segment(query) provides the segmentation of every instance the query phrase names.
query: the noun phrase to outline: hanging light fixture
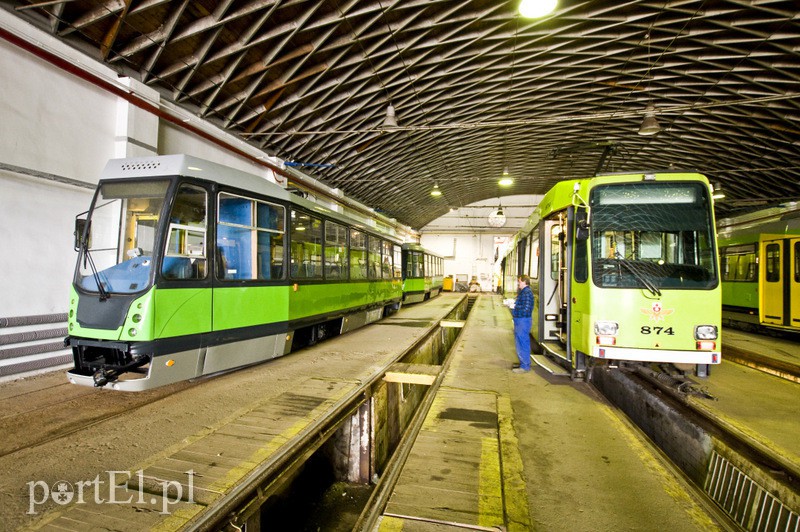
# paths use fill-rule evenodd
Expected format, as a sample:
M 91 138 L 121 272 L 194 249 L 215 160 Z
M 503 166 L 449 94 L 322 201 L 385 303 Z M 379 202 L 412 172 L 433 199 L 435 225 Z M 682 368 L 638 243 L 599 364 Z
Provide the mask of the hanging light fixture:
M 382 127 L 387 128 L 397 128 L 398 124 L 396 120 L 395 110 L 390 103 L 387 107 L 386 116 L 383 123 Z
M 645 112 L 645 116 L 639 129 L 638 134 L 647 136 L 656 134 L 662 129 L 658 122 L 655 115 L 655 107 L 652 103 L 648 103 Z
M 501 204 L 497 210 L 491 212 L 488 217 L 488 225 L 494 228 L 499 228 L 504 226 L 506 222 L 506 217 L 504 213 Z
M 661 129 L 656 118 L 655 111 L 655 107 L 652 102 L 648 102 L 645 111 L 645 116 L 637 134 L 645 136 L 654 135 L 658 133 Z M 647 80 L 647 84 L 646 88 L 648 96 L 650 95 L 650 81 L 652 77 L 653 66 L 650 47 L 650 42 L 651 36 L 649 32 L 645 36 L 647 43 L 647 53 L 648 69 L 646 74 Z
M 501 178 L 498 182 L 499 185 L 505 187 L 509 186 L 513 184 L 513 180 L 510 176 L 508 171 L 508 167 L 506 166 L 503 171 L 502 177 Z
M 553 11 L 557 4 L 557 0 L 521 0 L 518 10 L 523 17 L 530 18 L 538 18 L 547 15 Z
M 442 193 L 438 186 L 439 185 L 435 183 L 432 191 L 430 192 L 431 196 L 438 197 L 442 195 Z
M 719 200 L 725 198 L 725 192 L 723 191 L 721 183 L 717 182 L 712 185 L 712 198 L 715 200 Z

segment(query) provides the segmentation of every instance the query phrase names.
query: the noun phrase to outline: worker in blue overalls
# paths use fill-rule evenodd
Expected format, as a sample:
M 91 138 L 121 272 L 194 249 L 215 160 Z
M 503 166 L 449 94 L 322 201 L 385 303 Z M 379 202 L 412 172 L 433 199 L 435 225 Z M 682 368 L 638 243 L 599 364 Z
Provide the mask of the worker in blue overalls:
M 513 373 L 525 373 L 530 371 L 531 367 L 531 351 L 530 332 L 532 324 L 532 313 L 534 305 L 534 297 L 530 286 L 530 278 L 526 275 L 518 276 L 518 285 L 519 291 L 512 310 L 516 351 L 519 361 L 519 366 L 512 369 Z

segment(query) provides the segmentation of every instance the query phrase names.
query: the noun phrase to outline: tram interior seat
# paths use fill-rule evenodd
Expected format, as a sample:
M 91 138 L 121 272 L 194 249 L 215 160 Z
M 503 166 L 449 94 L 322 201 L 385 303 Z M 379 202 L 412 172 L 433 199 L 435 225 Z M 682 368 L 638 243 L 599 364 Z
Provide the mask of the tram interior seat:
M 309 261 L 304 261 L 300 264 L 294 263 L 291 266 L 291 274 L 293 278 L 313 279 L 322 277 L 322 268 L 318 263 Z

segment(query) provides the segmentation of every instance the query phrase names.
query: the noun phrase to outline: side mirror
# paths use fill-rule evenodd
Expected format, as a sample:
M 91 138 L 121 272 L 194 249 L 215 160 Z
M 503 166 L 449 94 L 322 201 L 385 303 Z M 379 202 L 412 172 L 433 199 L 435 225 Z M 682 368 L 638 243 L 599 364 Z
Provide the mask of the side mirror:
M 588 214 L 585 209 L 580 209 L 576 214 L 576 234 L 575 236 L 576 240 L 588 240 L 590 233 L 590 228 L 589 223 Z
M 86 243 L 86 247 L 88 247 L 89 233 L 87 229 L 87 218 L 79 218 L 79 216 L 86 215 L 85 214 L 79 215 L 75 218 L 74 241 L 74 250 L 79 251 Z M 87 241 L 84 243 L 84 234 Z
M 588 240 L 589 236 L 589 225 L 584 221 L 578 224 L 576 228 L 576 240 Z

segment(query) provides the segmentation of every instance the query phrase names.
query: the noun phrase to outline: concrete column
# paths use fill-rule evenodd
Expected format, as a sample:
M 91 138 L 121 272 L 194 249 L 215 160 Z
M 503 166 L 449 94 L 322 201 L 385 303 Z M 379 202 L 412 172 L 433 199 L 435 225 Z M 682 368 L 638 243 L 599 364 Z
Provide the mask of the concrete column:
M 120 97 L 117 102 L 114 154 L 116 158 L 136 157 L 158 155 L 159 123 L 159 118 L 153 114 L 134 105 Z M 160 99 L 159 93 L 140 82 L 131 78 L 122 78 L 121 83 L 127 86 L 138 95 L 157 105 Z

